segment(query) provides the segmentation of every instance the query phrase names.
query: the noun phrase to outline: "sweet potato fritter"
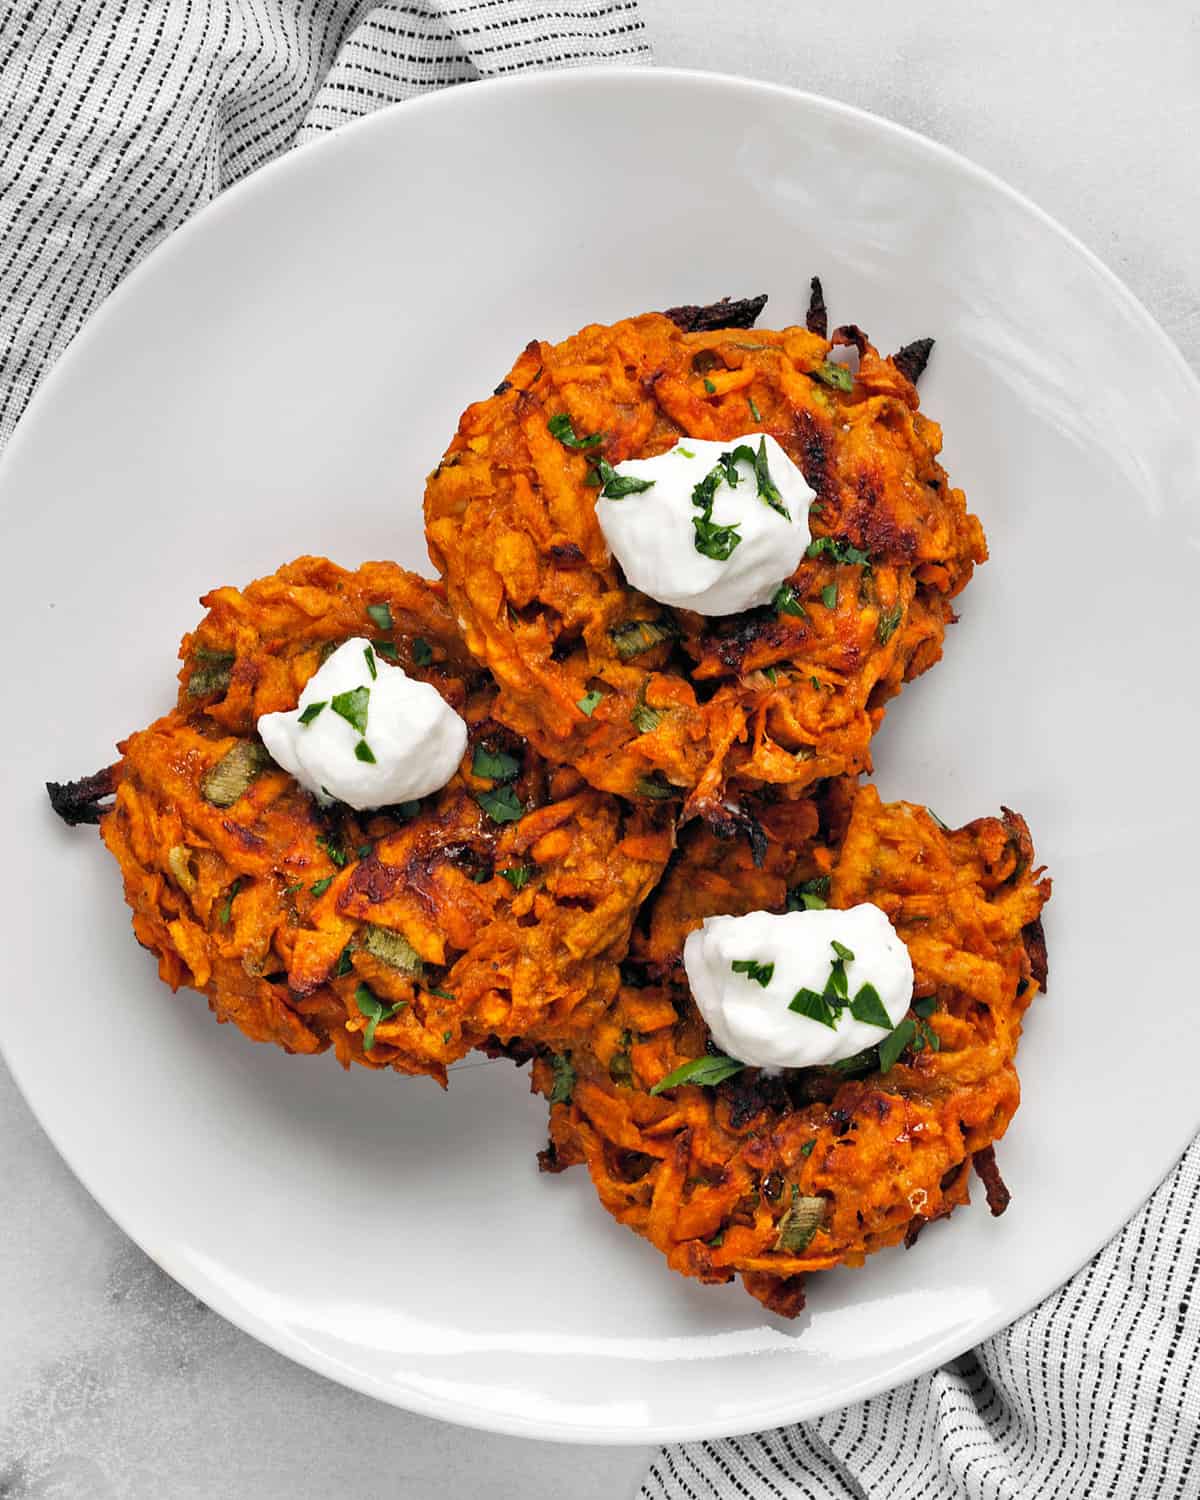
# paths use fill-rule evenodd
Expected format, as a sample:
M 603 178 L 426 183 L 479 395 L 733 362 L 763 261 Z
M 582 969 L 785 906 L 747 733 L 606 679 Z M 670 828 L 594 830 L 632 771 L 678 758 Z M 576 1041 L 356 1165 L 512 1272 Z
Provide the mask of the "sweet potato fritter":
M 552 1170 L 583 1160 L 608 1211 L 659 1247 L 677 1271 L 713 1283 L 741 1275 L 747 1290 L 777 1312 L 792 1316 L 803 1304 L 802 1277 L 906 1239 L 968 1198 L 969 1160 L 977 1158 L 994 1212 L 1003 1206 L 990 1148 L 1006 1128 L 1020 1097 L 1014 1059 L 1024 1011 L 1045 979 L 1039 915 L 1051 885 L 1033 866 L 1033 849 L 1023 820 L 1012 812 L 945 832 L 925 809 L 905 803 L 883 805 L 872 787 L 848 793 L 844 785 L 822 804 L 791 803 L 783 823 L 766 822 L 767 856 L 757 867 L 745 845 L 694 825 L 657 897 L 615 1005 L 568 1053 L 535 1062 L 534 1086 L 552 1098 L 551 1144 L 542 1164 Z M 771 1077 L 749 1068 L 713 1088 L 682 1085 L 653 1096 L 648 1090 L 686 1060 L 704 1056 L 707 1033 L 688 992 L 681 956 L 684 939 L 708 915 L 784 909 L 802 899 L 806 887 L 841 909 L 869 900 L 885 910 L 910 950 L 916 977 L 908 1044 L 886 1074 L 874 1049 L 838 1065 Z
M 770 782 L 795 795 L 821 778 L 869 768 L 871 739 L 889 698 L 938 659 L 952 600 L 987 554 L 981 528 L 937 461 L 941 430 L 918 410 L 917 390 L 895 360 L 880 357 L 857 327 L 835 329 L 831 341 L 809 329 L 683 331 L 667 316 L 648 314 L 607 326 L 592 325 L 557 345 L 531 342 L 493 396 L 468 408 L 426 491 L 427 539 L 472 652 L 493 671 L 500 689 L 495 714 L 552 760 L 572 764 L 596 787 L 631 797 L 690 796 L 688 812 L 718 813 L 728 793 Z M 801 562 L 780 605 L 718 619 L 667 609 L 626 586 L 595 519 L 594 464 L 661 454 L 683 436 L 722 441 L 759 429 L 776 437 L 818 494 L 811 523 L 818 551 Z M 553 437 L 547 422 L 565 411 L 577 436 L 603 434 L 599 445 L 576 450 Z M 857 375 L 827 363 L 835 344 L 858 349 Z M 589 717 L 578 702 L 596 688 L 605 695 Z
M 218 1019 L 234 1021 L 247 1036 L 308 1054 L 333 1046 L 340 1059 L 444 1078 L 447 1065 L 490 1038 L 554 1038 L 612 1002 L 634 915 L 665 865 L 674 838 L 668 821 L 595 792 L 570 770 L 554 769 L 488 716 L 493 690 L 465 652 L 439 589 L 388 564 L 368 564 L 354 574 L 308 557 L 241 591 L 221 588 L 205 598 L 211 613 L 183 643 L 180 706 L 121 746 L 114 807 L 101 818 L 101 834 L 121 866 L 138 940 L 157 954 L 163 980 L 203 990 Z M 328 649 L 364 631 L 377 637 L 377 650 L 432 685 L 467 719 L 471 739 L 462 767 L 443 790 L 420 802 L 359 815 L 340 805 L 325 812 L 290 776 L 273 766 L 253 732 L 258 714 L 292 707 Z M 502 823 L 481 805 L 500 784 L 512 787 L 523 811 Z M 474 774 L 480 746 L 501 778 Z

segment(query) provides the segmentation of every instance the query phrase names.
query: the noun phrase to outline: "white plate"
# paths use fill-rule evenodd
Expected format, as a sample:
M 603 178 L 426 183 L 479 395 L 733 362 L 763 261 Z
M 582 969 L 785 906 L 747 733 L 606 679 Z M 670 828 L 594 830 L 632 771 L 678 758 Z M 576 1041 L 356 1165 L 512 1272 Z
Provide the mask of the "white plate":
M 254 176 L 170 239 L 102 309 L 49 380 L 12 442 L 0 481 L 6 575 L 2 917 L 9 955 L 0 1040 L 19 1085 L 62 1154 L 106 1210 L 175 1278 L 259 1339 L 348 1385 L 422 1412 L 533 1437 L 637 1442 L 737 1432 L 819 1414 L 927 1370 L 1024 1312 L 1075 1270 L 1141 1202 L 1200 1123 L 1194 1028 L 1197 799 L 1187 781 L 1200 732 L 1196 686 L 1200 389 L 1173 347 L 1111 275 L 1041 213 L 977 169 L 914 135 L 845 107 L 777 88 L 700 75 L 609 71 L 475 85 L 383 112 Z M 583 1175 L 537 1176 L 544 1111 L 508 1063 L 463 1067 L 445 1097 L 426 1081 L 341 1073 L 331 1058 L 292 1059 L 214 1025 L 197 996 L 170 996 L 131 937 L 115 871 L 93 834 L 57 826 L 38 788 L 107 763 L 115 739 L 172 698 L 175 646 L 207 586 L 248 580 L 303 550 L 424 565 L 420 491 L 466 403 L 489 390 L 527 339 L 669 303 L 770 291 L 769 325 L 800 319 L 810 273 L 821 273 L 834 320 L 860 322 L 885 350 L 927 332 L 940 340 L 923 387 L 925 406 L 945 422 L 947 464 L 986 524 L 994 556 L 965 595 L 944 663 L 895 705 L 877 745 L 881 785 L 958 821 L 1010 804 L 1026 813 L 1057 884 L 1048 919 L 1052 989 L 1034 1009 L 1020 1059 L 1027 1099 L 998 1154 L 1015 1201 L 998 1222 L 979 1203 L 929 1230 L 916 1248 L 812 1280 L 810 1310 L 792 1325 L 768 1317 L 738 1289 L 689 1285 L 598 1208 Z

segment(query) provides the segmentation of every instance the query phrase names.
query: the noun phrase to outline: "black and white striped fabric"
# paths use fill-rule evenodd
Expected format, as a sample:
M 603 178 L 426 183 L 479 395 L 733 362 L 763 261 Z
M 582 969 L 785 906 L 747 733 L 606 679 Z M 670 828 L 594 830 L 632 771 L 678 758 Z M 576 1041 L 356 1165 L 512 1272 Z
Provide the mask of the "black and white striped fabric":
M 1200 1488 L 1200 1146 L 1197 1141 L 1139 1214 L 1064 1289 L 997 1336 L 926 1378 L 811 1423 L 750 1437 L 664 1449 L 650 1467 L 642 1489 L 643 1500 L 862 1500 L 866 1497 L 909 1500 L 1198 1500 Z
M 0 11 L 0 443 L 9 436 L 39 379 L 95 307 L 149 248 L 222 189 L 276 154 L 381 106 L 435 88 L 525 69 L 610 61 L 649 62 L 651 53 L 635 0 L 251 0 L 28 0 Z M 1026 1500 L 1030 1497 L 1180 1500 L 1200 1498 L 1200 1212 L 1200 1143 L 1125 1230 L 1066 1289 L 991 1341 L 924 1380 L 810 1424 L 750 1438 L 664 1449 L 651 1466 L 641 1492 L 647 1500 L 853 1500 L 879 1495 L 891 1500 Z
M 282 151 L 382 106 L 442 86 L 534 68 L 559 68 L 607 61 L 650 62 L 650 51 L 635 0 L 404 0 L 382 5 L 356 0 L 27 0 L 21 5 L 0 3 L 0 440 L 6 441 L 40 378 L 90 313 L 148 250 L 225 187 Z

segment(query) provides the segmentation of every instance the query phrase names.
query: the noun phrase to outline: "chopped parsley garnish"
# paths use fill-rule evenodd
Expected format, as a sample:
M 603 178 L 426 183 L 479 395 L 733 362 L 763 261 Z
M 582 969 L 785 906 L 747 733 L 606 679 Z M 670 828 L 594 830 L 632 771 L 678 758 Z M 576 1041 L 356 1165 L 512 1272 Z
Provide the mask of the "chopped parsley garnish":
M 747 395 L 747 403 L 752 417 L 756 422 L 762 420 L 761 414 L 753 398 Z
M 713 1087 L 742 1070 L 745 1065 L 741 1062 L 723 1055 L 707 1055 L 685 1063 L 674 1070 L 652 1087 L 649 1092 L 656 1095 L 668 1089 L 687 1083 L 703 1087 Z
M 302 888 L 302 881 L 291 885 L 284 888 L 282 893 L 285 897 L 293 895 L 299 892 Z
M 673 450 L 688 459 L 695 459 L 695 452 L 677 444 L 675 450 Z
M 681 794 L 680 789 L 668 782 L 657 771 L 646 775 L 640 775 L 635 782 L 635 792 L 639 796 L 657 800 L 674 797 Z
M 393 621 L 389 605 L 385 603 L 374 603 L 366 606 L 366 613 L 380 630 L 389 631 L 393 630 Z
M 507 752 L 491 750 L 481 743 L 475 747 L 472 762 L 473 775 L 499 782 L 512 781 L 519 774 L 520 762 Z
M 886 645 L 900 624 L 902 616 L 902 606 L 898 603 L 889 608 L 881 611 L 877 628 L 877 639 L 881 645 Z
M 892 1023 L 877 991 L 873 985 L 866 983 L 858 991 L 849 1006 L 850 1012 L 854 1019 L 864 1023 L 874 1025 L 886 1030 L 892 1030 Z
M 353 967 L 352 956 L 352 945 L 348 943 L 342 950 L 335 968 L 333 977 L 337 978 L 344 977 L 350 973 Z
M 753 959 L 732 961 L 731 968 L 733 972 L 745 974 L 750 981 L 755 982 L 764 988 L 770 983 L 775 967 L 774 963 L 763 964 Z
M 769 666 L 762 669 L 764 675 L 772 686 L 776 685 L 777 681 L 777 672 L 775 666 Z
M 815 538 L 808 546 L 805 556 L 812 559 L 827 554 L 835 563 L 869 566 L 870 557 L 868 552 L 854 546 L 850 543 L 830 536 Z
M 454 995 L 450 992 L 438 986 L 428 984 L 425 988 L 428 994 L 441 998 L 449 1000 L 454 1000 Z
M 409 1003 L 402 1000 L 390 1005 L 386 1004 L 377 997 L 365 983 L 359 983 L 355 991 L 355 1002 L 360 1013 L 367 1018 L 367 1024 L 363 1031 L 363 1040 L 364 1052 L 373 1050 L 377 1025 L 392 1017 Z
M 933 1014 L 936 1007 L 936 996 L 926 996 L 913 1001 L 911 1008 L 915 1015 L 923 1019 L 927 1019 Z
M 477 793 L 475 799 L 484 812 L 494 821 L 501 824 L 518 820 L 523 816 L 524 810 L 512 785 L 502 785 L 488 791 Z
M 318 836 L 316 842 L 326 853 L 332 863 L 338 868 L 343 868 L 347 862 L 347 856 L 340 847 L 329 836 Z
M 534 872 L 533 866 L 525 865 L 520 865 L 501 869 L 498 873 L 509 882 L 515 890 L 520 891 L 527 883 Z
M 816 1140 L 811 1140 L 804 1143 L 801 1147 L 799 1152 L 800 1158 L 806 1158 L 810 1156 L 815 1148 Z
M 300 713 L 298 721 L 302 726 L 308 726 L 314 721 L 327 705 L 327 699 L 317 702 L 311 703 Z
M 594 689 L 586 693 L 584 697 L 578 700 L 577 706 L 586 716 L 591 717 L 595 709 L 603 699 L 604 695 L 601 691 Z
M 854 961 L 855 956 L 854 952 L 847 947 L 836 940 L 831 940 L 831 946 L 838 959 L 844 962 L 850 962 Z
M 895 1028 L 879 1045 L 879 1071 L 885 1074 L 890 1070 L 906 1047 L 911 1043 L 916 1034 L 916 1024 L 911 1018 L 905 1018 Z
M 242 878 L 237 876 L 231 885 L 227 899 L 219 913 L 219 920 L 222 925 L 227 925 L 231 922 L 233 902 L 242 887 Z
M 373 643 L 373 647 L 377 655 L 382 656 L 389 661 L 398 662 L 398 650 L 395 644 L 390 641 L 377 641 Z
M 550 1104 L 570 1104 L 577 1076 L 570 1059 L 570 1052 L 552 1057 L 553 1084 L 549 1099 Z
M 323 895 L 329 888 L 333 882 L 333 876 L 328 876 L 317 880 L 310 887 L 311 892 L 314 896 L 319 897 Z
M 789 1005 L 788 1009 L 832 1029 L 836 1029 L 837 1013 L 824 996 L 809 988 L 803 986 L 795 995 Z
M 601 491 L 602 497 L 612 499 L 621 499 L 633 494 L 642 493 L 655 485 L 656 480 L 647 480 L 628 475 L 620 475 L 604 458 L 599 458 L 596 467 L 597 475 L 603 486 Z
M 370 690 L 367 686 L 362 686 L 336 695 L 330 700 L 333 711 L 343 718 L 361 735 L 366 733 Z
M 695 532 L 694 544 L 697 551 L 715 560 L 726 562 L 741 540 L 737 524 L 721 526 L 714 523 L 706 516 L 692 518 Z
M 412 658 L 415 665 L 422 666 L 428 666 L 433 661 L 433 651 L 428 641 L 421 637 L 415 637 L 412 642 Z
M 822 602 L 827 609 L 832 610 L 836 608 L 838 600 L 838 590 L 837 586 L 834 582 L 823 587 L 821 591 L 821 598 Z
M 376 758 L 368 743 L 365 739 L 361 739 L 356 744 L 354 753 L 357 760 L 363 763 L 372 764 L 377 764 Z
M 568 413 L 563 412 L 551 417 L 547 424 L 548 430 L 553 437 L 565 446 L 577 450 L 587 449 L 598 445 L 602 439 L 602 433 L 594 433 L 582 438 L 576 435 L 571 417 Z
M 451 1031 L 443 1031 L 442 1038 L 443 1044 L 447 1044 L 451 1041 L 452 1033 Z
M 374 845 L 367 843 L 358 847 L 356 851 L 356 856 L 359 860 L 363 860 L 367 858 L 372 854 Z
M 759 496 L 774 510 L 790 521 L 791 516 L 780 494 L 771 477 L 769 470 L 765 438 L 761 438 L 753 463 Z
M 822 910 L 826 908 L 831 881 L 830 876 L 820 876 L 788 891 L 787 905 L 788 911 L 801 910 Z
M 377 679 L 377 668 L 374 653 L 369 643 L 364 649 L 364 657 L 370 675 L 373 681 Z
M 853 374 L 847 365 L 827 360 L 821 366 L 809 373 L 827 386 L 848 393 L 853 389 Z
M 703 380 L 703 386 L 707 394 L 716 394 L 716 387 L 712 381 L 706 377 Z
M 805 617 L 805 611 L 794 588 L 789 584 L 783 583 L 772 598 L 772 606 L 776 612 L 799 617 Z

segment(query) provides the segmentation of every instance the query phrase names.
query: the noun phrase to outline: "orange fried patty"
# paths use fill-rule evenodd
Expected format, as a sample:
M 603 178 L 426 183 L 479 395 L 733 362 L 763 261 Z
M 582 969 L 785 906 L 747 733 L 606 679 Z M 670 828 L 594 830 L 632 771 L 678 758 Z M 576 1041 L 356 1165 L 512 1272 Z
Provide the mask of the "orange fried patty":
M 937 461 L 941 429 L 921 413 L 905 359 L 881 358 L 856 327 L 835 330 L 831 340 L 807 328 L 683 330 L 669 317 L 651 313 L 608 326 L 592 325 L 557 345 L 533 341 L 492 396 L 468 408 L 425 493 L 427 540 L 472 653 L 493 672 L 499 689 L 494 714 L 551 760 L 575 766 L 592 785 L 632 798 L 690 797 L 689 810 L 717 816 L 738 790 L 770 783 L 795 795 L 820 779 L 870 767 L 870 741 L 890 696 L 938 659 L 952 600 L 987 554 L 981 528 Z M 717 619 L 667 609 L 629 587 L 611 558 L 595 517 L 595 466 L 664 452 L 683 436 L 724 441 L 757 430 L 773 434 L 818 494 L 811 513 L 814 544 L 771 607 Z M 575 435 L 601 438 L 587 449 L 568 446 L 548 425 L 564 413 Z M 857 374 L 829 360 L 836 345 L 856 347 Z

